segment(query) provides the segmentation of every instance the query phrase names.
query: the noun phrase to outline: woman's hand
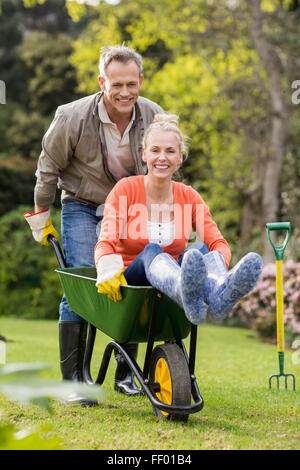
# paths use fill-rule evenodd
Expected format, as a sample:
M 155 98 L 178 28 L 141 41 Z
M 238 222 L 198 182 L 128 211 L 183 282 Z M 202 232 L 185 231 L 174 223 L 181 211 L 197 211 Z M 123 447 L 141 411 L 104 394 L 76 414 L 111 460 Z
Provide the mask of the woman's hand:
M 123 260 L 121 255 L 113 254 L 109 254 L 101 257 L 98 263 L 97 268 L 97 280 L 96 285 L 98 289 L 98 293 L 103 293 L 107 295 L 110 299 L 116 302 L 122 300 L 120 285 L 123 284 L 127 285 L 127 282 L 123 274 L 124 268 Z
M 124 268 L 123 268 L 112 278 L 109 280 L 105 281 L 102 283 L 97 285 L 98 289 L 98 293 L 102 293 L 106 294 L 109 298 L 115 302 L 122 300 L 122 296 L 121 292 L 120 285 L 123 284 L 127 285 L 127 282 L 123 274 Z

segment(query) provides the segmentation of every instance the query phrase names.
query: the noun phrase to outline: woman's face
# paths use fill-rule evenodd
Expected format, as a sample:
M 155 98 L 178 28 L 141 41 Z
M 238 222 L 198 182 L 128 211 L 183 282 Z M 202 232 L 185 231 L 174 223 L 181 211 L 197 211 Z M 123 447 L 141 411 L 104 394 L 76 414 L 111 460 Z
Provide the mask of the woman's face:
M 148 170 L 148 174 L 162 180 L 167 179 L 171 179 L 174 173 L 182 163 L 182 153 L 180 149 L 180 143 L 177 134 L 171 131 L 165 131 L 155 130 L 150 132 L 147 139 L 146 146 L 143 150 L 143 161 L 146 162 Z

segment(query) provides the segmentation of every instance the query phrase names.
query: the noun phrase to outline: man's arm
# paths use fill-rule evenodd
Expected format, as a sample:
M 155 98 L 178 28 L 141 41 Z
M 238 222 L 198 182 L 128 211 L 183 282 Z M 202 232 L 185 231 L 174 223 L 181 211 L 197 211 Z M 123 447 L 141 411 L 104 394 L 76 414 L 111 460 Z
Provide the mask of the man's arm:
M 34 191 L 34 196 L 35 210 L 44 210 L 48 208 L 54 203 L 58 179 L 62 170 L 67 167 L 73 154 L 74 149 L 71 129 L 70 120 L 66 118 L 60 107 L 57 111 L 54 118 L 43 139 L 42 144 L 42 150 L 38 162 L 36 173 L 37 180 Z
M 71 140 L 67 138 L 68 127 L 65 118 L 58 108 L 54 119 L 44 137 L 42 143 L 42 151 L 39 158 L 36 174 L 37 180 L 34 191 L 34 212 L 25 212 L 24 216 L 32 231 L 34 239 L 40 243 L 48 245 L 48 235 L 51 234 L 58 239 L 58 235 L 52 224 L 50 213 L 50 205 L 54 202 L 58 178 L 62 169 L 66 167 L 73 152 L 70 144 Z

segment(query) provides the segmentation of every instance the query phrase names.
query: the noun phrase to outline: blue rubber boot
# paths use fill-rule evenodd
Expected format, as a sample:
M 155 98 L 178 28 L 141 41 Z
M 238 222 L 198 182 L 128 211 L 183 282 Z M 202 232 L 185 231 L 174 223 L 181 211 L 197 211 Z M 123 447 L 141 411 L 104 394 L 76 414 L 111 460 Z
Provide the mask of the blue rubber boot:
M 166 253 L 160 253 L 153 259 L 149 266 L 145 266 L 146 277 L 151 285 L 166 295 L 179 305 L 183 309 L 183 305 L 181 291 L 181 268 L 172 256 Z
M 222 256 L 218 251 L 213 251 L 203 256 L 207 271 L 207 281 L 204 290 L 204 299 L 208 306 L 208 313 L 214 320 L 221 321 L 228 317 L 234 306 L 240 299 L 249 293 L 255 286 L 260 276 L 262 269 L 262 260 L 261 256 L 255 253 L 251 252 L 246 255 L 236 264 L 234 268 L 228 271 Z
M 191 249 L 185 253 L 181 266 L 181 284 L 183 305 L 186 315 L 190 322 L 197 325 L 202 323 L 206 320 L 207 312 L 207 307 L 204 301 L 204 288 L 207 278 L 207 272 L 204 257 L 198 249 Z
M 206 307 L 203 300 L 203 293 L 204 283 L 206 279 L 206 270 L 202 254 L 197 250 L 189 250 L 184 256 L 181 267 L 178 264 L 173 257 L 166 253 L 162 253 L 157 255 L 146 269 L 146 275 L 150 284 L 166 295 L 179 305 L 184 310 L 185 314 L 189 321 L 195 324 L 202 323 L 206 317 Z M 194 274 L 197 270 L 197 275 Z

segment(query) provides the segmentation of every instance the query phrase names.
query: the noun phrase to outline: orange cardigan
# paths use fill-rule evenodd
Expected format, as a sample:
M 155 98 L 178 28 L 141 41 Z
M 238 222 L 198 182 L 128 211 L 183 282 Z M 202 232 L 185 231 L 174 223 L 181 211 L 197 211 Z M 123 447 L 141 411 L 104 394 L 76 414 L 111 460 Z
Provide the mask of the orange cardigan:
M 147 231 L 147 219 L 146 196 L 144 181 L 144 175 L 125 177 L 117 182 L 105 201 L 104 215 L 101 227 L 101 232 L 95 247 L 95 261 L 96 267 L 101 257 L 108 254 L 118 254 L 122 255 L 125 269 L 149 242 Z M 192 230 L 196 231 L 200 238 L 207 246 L 210 251 L 217 250 L 222 254 L 228 268 L 231 257 L 230 248 L 212 218 L 208 207 L 200 196 L 193 188 L 182 183 L 172 181 L 173 189 L 175 237 L 172 243 L 162 247 L 163 251 L 168 253 L 177 260 L 186 247 Z

